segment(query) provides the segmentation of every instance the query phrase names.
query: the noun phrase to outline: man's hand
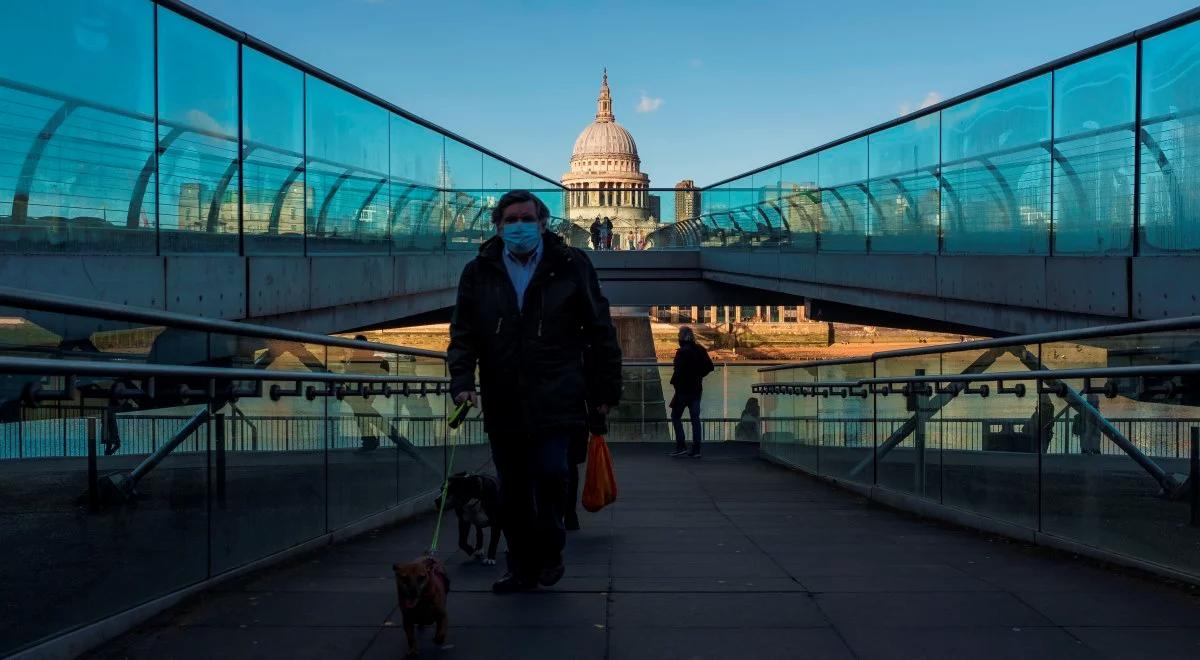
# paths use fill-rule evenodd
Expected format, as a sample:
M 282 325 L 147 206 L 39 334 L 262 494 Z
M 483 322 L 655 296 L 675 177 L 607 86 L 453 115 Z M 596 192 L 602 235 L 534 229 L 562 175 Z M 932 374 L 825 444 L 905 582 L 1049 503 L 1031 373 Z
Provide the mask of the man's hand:
M 478 397 L 476 393 L 472 391 L 467 392 L 462 392 L 455 396 L 455 404 L 459 404 L 469 400 L 472 406 L 478 407 Z
M 602 416 L 606 416 L 610 411 L 610 406 L 607 404 L 602 404 L 598 406 L 595 409 L 598 414 Z

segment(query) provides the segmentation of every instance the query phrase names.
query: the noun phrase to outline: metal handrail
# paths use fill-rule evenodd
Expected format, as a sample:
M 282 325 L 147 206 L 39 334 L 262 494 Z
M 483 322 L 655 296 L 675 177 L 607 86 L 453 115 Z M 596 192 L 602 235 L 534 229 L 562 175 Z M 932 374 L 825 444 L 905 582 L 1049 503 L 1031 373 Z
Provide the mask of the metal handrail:
M 866 378 L 852 381 L 807 381 L 760 383 L 752 385 L 752 391 L 759 392 L 762 388 L 785 387 L 839 387 L 903 383 L 966 383 L 1000 381 L 1054 380 L 1096 378 L 1127 378 L 1147 376 L 1180 376 L 1200 373 L 1200 363 L 1195 364 L 1153 365 L 1119 367 L 1085 368 L 1015 372 L 988 372 L 976 374 L 958 374 L 891 376 Z
M 209 318 L 139 307 L 121 305 L 47 293 L 36 292 L 9 287 L 0 287 L 0 305 L 39 311 L 75 315 L 117 321 L 138 323 L 211 333 L 347 348 L 381 351 L 389 353 L 441 359 L 447 359 L 444 352 L 412 348 L 389 344 L 368 342 L 241 322 Z
M 1104 337 L 1114 337 L 1145 333 L 1153 333 L 1200 328 L 1200 315 L 1095 326 L 1085 328 L 1008 336 L 954 343 L 939 344 L 877 352 L 865 357 L 788 363 L 760 369 L 761 372 L 816 366 L 868 362 L 884 359 L 1017 346 L 1044 343 L 1074 341 Z
M 83 360 L 62 360 L 0 356 L 0 373 L 35 375 L 124 377 L 143 378 L 188 378 L 267 382 L 286 382 L 307 381 L 341 383 L 389 384 L 399 383 L 443 385 L 451 381 L 446 377 L 403 375 L 380 375 L 347 373 L 194 366 L 190 365 L 154 364 L 110 361 L 98 362 Z

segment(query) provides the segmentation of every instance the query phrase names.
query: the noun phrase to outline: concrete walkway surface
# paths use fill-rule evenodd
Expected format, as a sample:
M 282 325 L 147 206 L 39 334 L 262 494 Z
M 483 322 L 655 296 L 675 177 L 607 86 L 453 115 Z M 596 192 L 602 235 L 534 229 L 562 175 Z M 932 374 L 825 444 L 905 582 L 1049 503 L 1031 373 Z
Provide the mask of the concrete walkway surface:
M 452 579 L 450 648 L 435 649 L 428 628 L 422 635 L 422 658 L 554 660 L 849 659 L 1133 658 L 1200 659 L 1200 593 L 1113 568 L 876 507 L 857 496 L 757 459 L 753 446 L 732 444 L 709 447 L 703 460 L 667 458 L 665 445 L 617 445 L 613 448 L 620 502 L 597 514 L 582 514 L 583 530 L 569 536 L 567 577 L 557 586 L 540 592 L 501 597 L 490 594 L 490 585 L 503 571 L 471 562 L 454 546 L 455 526 L 450 513 L 442 553 Z M 248 577 L 195 598 L 92 654 L 92 658 L 153 660 L 215 658 L 403 659 L 405 646 L 389 564 L 417 557 L 431 536 L 433 515 L 408 523 L 375 532 Z

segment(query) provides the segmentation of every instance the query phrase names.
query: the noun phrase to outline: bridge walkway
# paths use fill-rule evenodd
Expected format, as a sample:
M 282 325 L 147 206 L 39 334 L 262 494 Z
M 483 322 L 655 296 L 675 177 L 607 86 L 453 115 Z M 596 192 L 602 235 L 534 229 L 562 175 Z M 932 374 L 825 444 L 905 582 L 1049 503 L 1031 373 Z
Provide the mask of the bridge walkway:
M 857 496 L 758 459 L 752 445 L 714 445 L 702 461 L 667 459 L 661 445 L 617 445 L 614 449 L 621 501 L 599 514 L 584 514 L 582 530 L 569 537 L 567 576 L 555 589 L 499 598 L 488 591 L 501 569 L 467 562 L 461 553 L 444 552 L 452 579 L 450 649 L 433 649 L 430 630 L 422 635 L 423 658 L 619 659 L 948 658 L 1200 658 L 1200 593 L 1091 562 L 876 507 Z M 89 656 L 104 659 L 277 658 L 403 658 L 404 640 L 388 565 L 418 555 L 430 535 L 434 517 L 426 516 L 250 576 L 186 602 Z

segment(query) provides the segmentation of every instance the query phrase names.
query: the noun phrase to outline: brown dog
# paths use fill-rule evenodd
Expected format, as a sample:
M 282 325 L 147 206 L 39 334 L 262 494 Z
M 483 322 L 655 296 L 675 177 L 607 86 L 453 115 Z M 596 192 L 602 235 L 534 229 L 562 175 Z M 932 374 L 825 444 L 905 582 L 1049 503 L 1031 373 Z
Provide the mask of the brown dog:
M 395 575 L 399 604 L 402 614 L 404 628 L 408 643 L 408 657 L 414 657 L 419 654 L 415 627 L 436 624 L 434 642 L 439 645 L 445 645 L 448 621 L 446 605 L 450 584 L 442 562 L 433 557 L 424 556 L 411 563 L 392 565 Z

